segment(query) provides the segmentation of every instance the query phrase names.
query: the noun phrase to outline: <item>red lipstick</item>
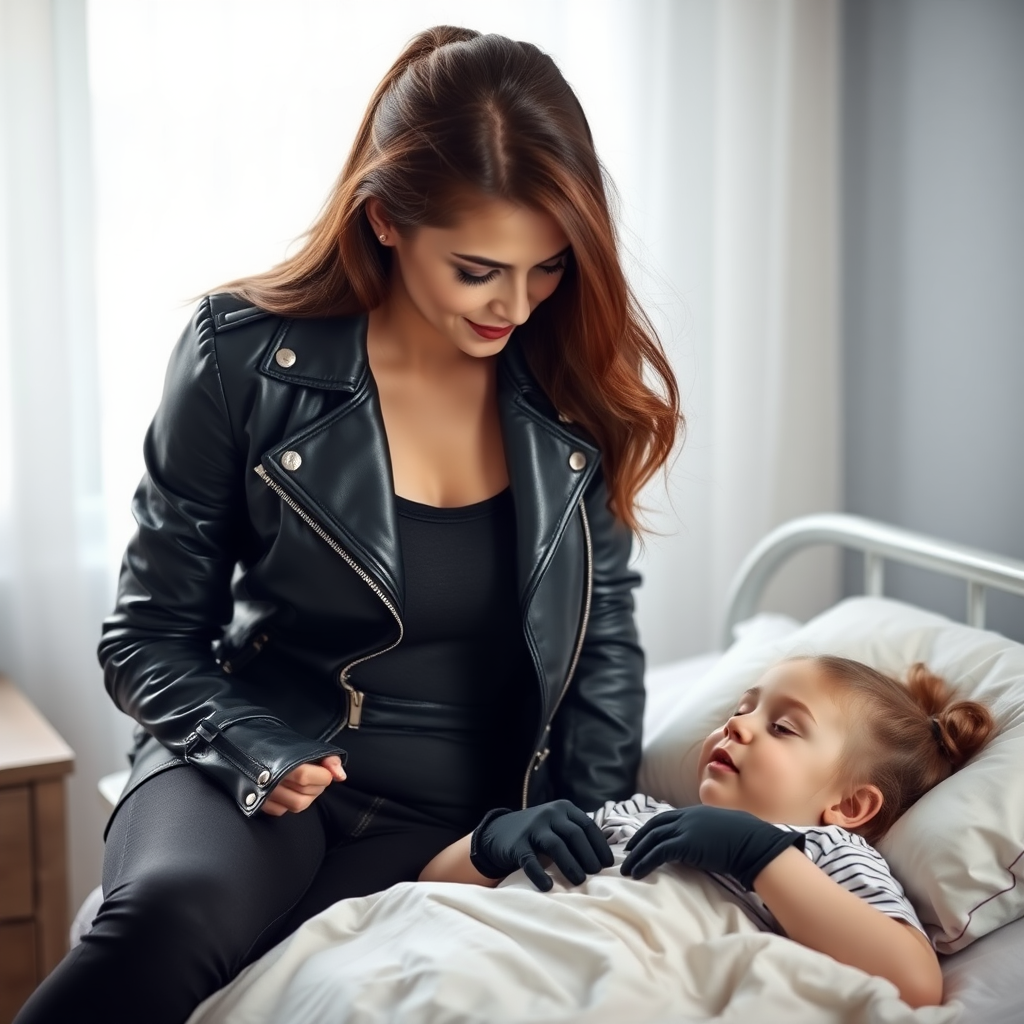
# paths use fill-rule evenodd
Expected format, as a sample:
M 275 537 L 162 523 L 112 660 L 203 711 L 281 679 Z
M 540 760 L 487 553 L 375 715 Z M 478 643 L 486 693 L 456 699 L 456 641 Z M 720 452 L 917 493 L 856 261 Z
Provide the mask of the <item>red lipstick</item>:
M 467 321 L 476 333 L 487 340 L 497 340 L 506 336 L 512 329 L 514 325 L 510 325 L 500 328 L 477 324 L 466 317 Z

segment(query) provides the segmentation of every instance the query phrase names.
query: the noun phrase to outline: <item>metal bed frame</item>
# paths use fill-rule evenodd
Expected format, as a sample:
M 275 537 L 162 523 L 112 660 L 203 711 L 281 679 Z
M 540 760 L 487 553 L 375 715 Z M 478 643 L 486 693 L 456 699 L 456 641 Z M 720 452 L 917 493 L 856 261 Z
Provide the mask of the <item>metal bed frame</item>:
M 791 520 L 765 536 L 745 558 L 731 586 L 722 638 L 723 649 L 733 643 L 733 625 L 752 616 L 768 583 L 780 567 L 797 552 L 811 546 L 835 545 L 863 552 L 864 558 L 864 592 L 870 596 L 882 596 L 884 591 L 885 561 L 889 560 L 937 572 L 966 581 L 966 623 L 984 629 L 986 589 L 994 588 L 1024 597 L 1024 562 L 965 545 L 961 545 L 858 516 L 843 514 L 817 514 Z

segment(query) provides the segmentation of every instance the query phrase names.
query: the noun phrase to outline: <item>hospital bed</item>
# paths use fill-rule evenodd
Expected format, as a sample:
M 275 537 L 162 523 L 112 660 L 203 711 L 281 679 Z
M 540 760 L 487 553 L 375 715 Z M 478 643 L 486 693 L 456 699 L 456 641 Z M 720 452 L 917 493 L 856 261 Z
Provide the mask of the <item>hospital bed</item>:
M 742 644 L 771 646 L 798 630 L 798 622 L 758 611 L 761 599 L 774 574 L 793 556 L 812 546 L 834 545 L 863 554 L 863 590 L 866 597 L 883 600 L 886 562 L 895 562 L 959 580 L 964 583 L 964 619 L 970 630 L 954 625 L 967 662 L 975 646 L 980 667 L 993 656 L 985 627 L 987 590 L 994 589 L 1018 595 L 1020 620 L 1024 624 L 1024 562 L 851 515 L 825 514 L 794 519 L 768 534 L 746 557 L 731 587 L 722 635 L 724 649 Z M 1013 837 L 1008 835 L 1005 886 L 1017 894 L 1017 916 L 953 953 L 940 956 L 945 983 L 945 1001 L 961 1003 L 963 1024 L 1022 1024 L 1024 1020 L 1024 872 L 1024 829 L 1024 732 L 1011 760 L 1018 774 L 1006 780 L 1018 809 Z M 648 699 L 645 716 L 645 734 L 651 742 L 682 693 L 698 691 L 725 656 L 717 651 L 651 670 L 647 677 Z M 1017 705 L 1017 730 L 1024 715 L 1024 646 L 1003 639 L 1006 655 L 1016 655 L 1010 674 L 1018 678 L 1005 697 Z M 911 619 L 907 628 L 913 630 L 912 610 L 893 601 L 882 613 Z M 1005 712 L 998 731 L 1005 742 L 1007 733 L 1014 730 L 1013 717 Z M 865 643 L 864 650 L 852 652 L 872 663 L 874 651 Z M 851 613 L 867 616 L 868 608 L 856 601 Z
M 676 804 L 695 803 L 695 746 L 757 674 L 779 657 L 801 653 L 835 653 L 861 660 L 898 675 L 913 661 L 924 660 L 965 695 L 987 701 L 998 723 L 993 741 L 972 762 L 923 798 L 894 827 L 879 846 L 912 898 L 941 956 L 947 1010 L 902 1016 L 880 997 L 850 996 L 849 1006 L 830 1006 L 828 1020 L 958 1020 L 966 1024 L 1017 1024 L 1024 1021 L 1024 985 L 1019 977 L 1024 960 L 1024 645 L 985 630 L 986 593 L 993 588 L 1024 597 L 1024 562 L 933 538 L 858 517 L 832 514 L 809 516 L 786 523 L 763 539 L 747 557 L 732 587 L 722 638 L 724 649 L 649 670 L 644 755 L 639 789 Z M 779 568 L 805 547 L 835 545 L 863 553 L 865 595 L 845 600 L 803 625 L 790 618 L 758 610 L 765 588 Z M 320 1015 L 315 998 L 303 1002 L 302 933 L 309 928 L 309 948 L 322 958 L 324 933 L 333 925 L 327 910 L 292 942 L 293 967 L 287 969 L 287 942 L 248 969 L 237 984 L 237 997 L 212 998 L 195 1017 L 203 1023 L 263 1020 L 245 996 L 265 972 L 284 971 L 301 1004 L 306 1021 L 365 1019 L 354 1011 L 346 1016 L 336 1004 Z M 884 596 L 885 568 L 894 561 L 964 581 L 965 625 Z M 674 1014 L 670 996 L 659 1022 L 705 1019 L 775 1021 L 805 1019 L 786 1002 L 760 1001 L 753 1015 L 726 995 L 715 1016 Z M 617 1020 L 590 997 L 609 981 L 599 977 L 578 1010 L 519 1018 L 510 1010 L 479 1013 L 479 1019 Z M 439 1021 L 478 1019 L 470 1009 L 463 1016 L 435 1007 L 419 992 L 414 1015 L 403 1002 L 386 1009 L 393 1019 Z M 366 922 L 390 900 L 409 900 L 432 887 L 411 884 L 391 890 L 384 901 L 371 897 L 355 932 L 372 933 Z M 85 905 L 74 927 L 87 928 L 93 911 Z M 438 993 L 444 980 L 432 975 L 428 988 Z M 462 894 L 443 888 L 448 904 Z M 113 796 L 118 782 L 108 779 L 105 785 Z M 811 1021 L 824 1011 L 805 1008 Z M 395 977 L 395 992 L 408 989 Z

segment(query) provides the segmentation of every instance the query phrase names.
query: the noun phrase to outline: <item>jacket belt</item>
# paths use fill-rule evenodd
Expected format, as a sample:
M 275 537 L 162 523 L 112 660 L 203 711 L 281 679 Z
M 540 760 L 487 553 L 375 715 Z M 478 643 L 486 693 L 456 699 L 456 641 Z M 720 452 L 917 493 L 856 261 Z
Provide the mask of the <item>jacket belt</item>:
M 497 722 L 497 715 L 490 709 L 406 699 L 363 692 L 361 704 L 361 715 L 358 726 L 347 726 L 352 728 L 406 732 L 456 734 L 463 738 L 493 729 Z M 343 743 L 341 735 L 337 738 Z

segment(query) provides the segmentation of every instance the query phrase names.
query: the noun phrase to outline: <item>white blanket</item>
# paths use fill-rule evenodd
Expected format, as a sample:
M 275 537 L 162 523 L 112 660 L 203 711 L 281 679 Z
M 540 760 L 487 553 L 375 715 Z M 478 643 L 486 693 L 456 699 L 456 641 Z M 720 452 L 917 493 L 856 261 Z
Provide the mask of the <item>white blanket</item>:
M 557 1024 L 663 1024 L 710 1020 L 754 1024 L 898 1024 L 946 1024 L 959 1018 L 957 1005 L 913 1011 L 899 1000 L 895 986 L 758 928 L 707 875 L 674 866 L 661 869 L 639 882 L 618 874 L 623 847 L 617 846 L 615 865 L 576 888 L 557 882 L 552 893 L 539 894 L 519 871 L 495 890 L 451 883 L 404 883 L 372 896 L 339 902 L 310 921 L 199 1007 L 187 1024 L 478 1024 Z

